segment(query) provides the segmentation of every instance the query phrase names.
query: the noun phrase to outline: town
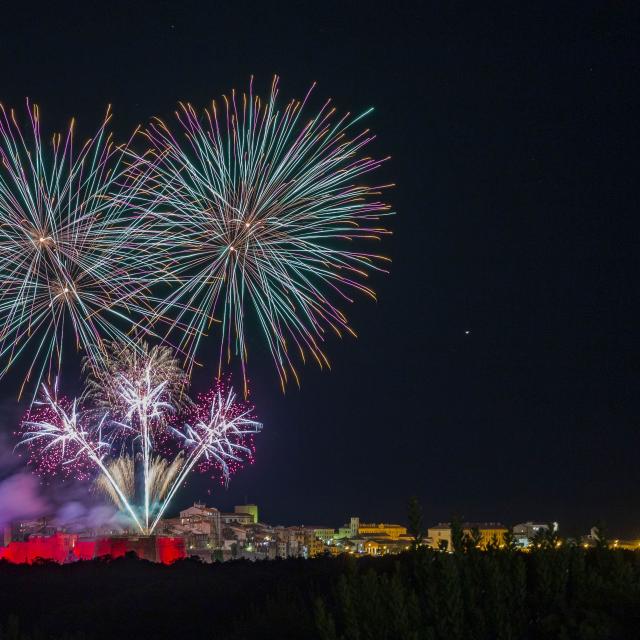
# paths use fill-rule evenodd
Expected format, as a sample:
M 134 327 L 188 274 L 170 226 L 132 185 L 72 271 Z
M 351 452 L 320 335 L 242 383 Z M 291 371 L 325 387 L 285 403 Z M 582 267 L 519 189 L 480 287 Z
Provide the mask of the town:
M 29 521 L 20 521 L 4 527 L 3 536 L 0 540 L 0 557 L 18 563 L 30 563 L 38 559 L 53 560 L 61 563 L 104 556 L 118 557 L 131 552 L 144 559 L 168 564 L 178 559 L 189 557 L 208 563 L 242 559 L 254 561 L 347 554 L 377 556 L 400 553 L 417 544 L 445 552 L 454 551 L 454 525 L 450 522 L 433 524 L 418 536 L 402 524 L 363 522 L 355 515 L 339 528 L 317 525 L 275 526 L 260 521 L 258 506 L 254 504 L 236 505 L 230 513 L 197 502 L 180 512 L 178 517 L 162 519 L 154 536 L 145 536 L 106 526 L 82 529 L 61 526 L 46 518 Z M 509 528 L 499 522 L 458 522 L 461 533 L 479 549 L 509 545 L 526 552 L 538 539 L 551 536 L 557 545 L 564 543 L 558 532 L 558 523 L 539 523 L 528 521 Z M 589 534 L 566 542 L 591 547 L 599 542 L 598 530 L 593 528 Z M 619 548 L 640 549 L 640 540 L 611 540 L 611 546 Z

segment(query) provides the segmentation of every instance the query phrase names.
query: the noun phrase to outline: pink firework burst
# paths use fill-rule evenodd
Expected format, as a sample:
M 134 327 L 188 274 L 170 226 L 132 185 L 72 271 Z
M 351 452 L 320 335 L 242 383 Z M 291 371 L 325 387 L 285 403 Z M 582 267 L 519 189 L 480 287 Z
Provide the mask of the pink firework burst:
M 39 473 L 48 478 L 56 476 L 86 480 L 92 477 L 95 471 L 94 457 L 101 457 L 109 446 L 100 439 L 104 419 L 97 419 L 81 408 L 76 401 L 61 397 L 45 388 L 42 399 L 35 403 L 27 412 L 20 425 L 18 435 L 22 443 L 27 449 L 27 461 L 36 468 Z
M 218 378 L 212 389 L 198 396 L 197 402 L 191 407 L 179 435 L 183 440 L 185 448 L 189 450 L 202 450 L 202 454 L 196 468 L 201 472 L 212 472 L 214 477 L 219 477 L 222 483 L 227 483 L 231 475 L 240 470 L 245 463 L 253 464 L 255 451 L 254 436 L 260 429 L 260 424 L 255 420 L 254 407 L 249 403 L 238 398 L 229 385 Z

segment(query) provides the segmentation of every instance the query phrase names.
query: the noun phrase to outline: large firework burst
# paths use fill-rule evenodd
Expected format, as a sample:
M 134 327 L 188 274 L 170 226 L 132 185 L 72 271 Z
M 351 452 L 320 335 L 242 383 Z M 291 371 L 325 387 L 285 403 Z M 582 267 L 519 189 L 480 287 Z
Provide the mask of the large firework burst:
M 193 355 L 216 314 L 223 321 L 219 365 L 238 355 L 246 382 L 247 322 L 256 321 L 265 338 L 284 388 L 290 374 L 297 380 L 296 360 L 312 356 L 321 366 L 329 364 L 323 348 L 327 331 L 354 333 L 340 304 L 352 301 L 353 291 L 376 297 L 373 291 L 365 282 L 371 269 L 382 270 L 385 258 L 360 247 L 361 240 L 378 240 L 388 232 L 378 224 L 381 217 L 390 214 L 389 207 L 378 199 L 383 186 L 366 186 L 362 178 L 382 163 L 362 153 L 374 136 L 367 130 L 352 134 L 363 115 L 337 117 L 329 101 L 314 115 L 306 120 L 302 113 L 311 92 L 301 101 L 292 101 L 283 108 L 277 105 L 278 81 L 275 77 L 267 102 L 252 93 L 230 96 L 200 114 L 189 104 L 180 104 L 175 127 L 156 119 L 144 133 L 153 149 L 143 157 L 135 157 L 137 167 L 146 174 L 145 189 L 133 198 L 152 218 L 160 249 L 165 251 L 168 280 L 174 287 L 159 308 L 160 315 L 173 314 L 173 325 L 189 328 L 180 334 L 181 347 Z
M 147 251 L 140 221 L 129 215 L 129 201 L 122 193 L 135 194 L 138 187 L 131 182 L 131 174 L 122 161 L 122 149 L 115 145 L 107 129 L 111 117 L 109 110 L 95 136 L 76 149 L 73 120 L 65 135 L 55 134 L 50 145 L 42 141 L 39 108 L 27 102 L 28 126 L 21 128 L 15 112 L 0 105 L 0 378 L 7 372 L 21 352 L 28 350 L 30 363 L 25 379 L 35 378 L 33 387 L 37 389 L 42 376 L 60 368 L 65 333 L 70 331 L 77 348 L 83 350 L 94 364 L 102 360 L 104 337 L 129 342 L 128 332 L 135 314 L 148 312 L 143 291 L 153 273 L 153 254 Z

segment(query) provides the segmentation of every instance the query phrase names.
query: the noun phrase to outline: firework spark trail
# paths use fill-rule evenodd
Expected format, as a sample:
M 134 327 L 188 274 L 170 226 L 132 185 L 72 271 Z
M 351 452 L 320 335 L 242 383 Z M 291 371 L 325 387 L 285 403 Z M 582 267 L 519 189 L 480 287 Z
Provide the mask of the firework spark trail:
M 154 253 L 148 250 L 149 232 L 142 217 L 132 215 L 130 196 L 143 187 L 144 175 L 134 184 L 131 167 L 125 166 L 123 148 L 116 146 L 107 130 L 111 117 L 109 109 L 96 135 L 77 149 L 74 144 L 74 121 L 64 135 L 55 134 L 50 147 L 42 142 L 39 108 L 27 101 L 28 123 L 23 132 L 14 111 L 0 106 L 0 378 L 6 373 L 28 346 L 33 355 L 21 389 L 34 376 L 33 388 L 37 390 L 43 377 L 60 368 L 66 328 L 70 325 L 76 348 L 86 352 L 95 366 L 102 360 L 104 337 L 130 343 L 130 336 L 121 326 L 142 328 L 133 318 L 149 314 L 150 304 L 145 292 L 154 278 Z
M 128 407 L 126 418 L 130 421 L 136 415 L 140 428 L 139 438 L 141 443 L 144 479 L 144 508 L 145 528 L 149 526 L 150 493 L 149 486 L 150 465 L 152 449 L 152 433 L 153 421 L 158 419 L 163 415 L 163 411 L 174 411 L 173 406 L 161 399 L 166 385 L 166 380 L 155 386 L 151 384 L 150 366 L 147 366 L 144 373 L 144 383 L 141 387 L 138 380 L 131 380 L 121 375 L 118 382 L 120 395 Z
M 106 344 L 106 354 L 103 368 L 90 377 L 90 394 L 101 406 L 111 406 L 117 417 L 113 422 L 115 435 L 127 432 L 135 435 L 135 444 L 139 444 L 143 462 L 144 510 L 145 526 L 148 530 L 151 513 L 151 469 L 154 432 L 163 425 L 167 416 L 175 412 L 174 402 L 178 401 L 188 385 L 188 379 L 181 370 L 170 348 L 163 346 L 148 347 L 145 342 L 137 342 L 131 347 L 110 342 Z
M 155 528 L 172 498 L 193 468 L 199 464 L 203 470 L 218 464 L 221 468 L 226 483 L 232 471 L 230 464 L 243 462 L 243 455 L 251 459 L 252 447 L 247 443 L 247 439 L 260 432 L 262 425 L 251 417 L 253 410 L 236 403 L 236 394 L 232 391 L 226 392 L 220 384 L 216 389 L 204 396 L 200 404 L 196 406 L 193 425 L 184 424 L 182 429 L 173 429 L 174 434 L 181 440 L 185 448 L 189 452 L 185 461 L 154 521 L 151 530 Z
M 161 316 L 173 314 L 172 331 L 178 322 L 190 329 L 182 333 L 180 346 L 194 356 L 216 313 L 222 317 L 219 365 L 239 355 L 245 381 L 248 352 L 245 325 L 249 309 L 256 315 L 284 388 L 290 374 L 298 381 L 293 352 L 304 362 L 309 353 L 321 367 L 330 364 L 322 348 L 327 330 L 353 333 L 346 316 L 334 301 L 350 302 L 353 289 L 374 298 L 374 291 L 363 282 L 371 270 L 383 271 L 383 256 L 354 248 L 355 241 L 379 240 L 389 232 L 375 223 L 390 213 L 388 206 L 377 199 L 385 185 L 369 187 L 359 182 L 363 176 L 380 167 L 381 161 L 360 154 L 375 137 L 366 130 L 349 138 L 351 128 L 364 116 L 335 118 L 335 110 L 328 101 L 313 118 L 303 123 L 303 110 L 311 92 L 301 101 L 291 101 L 283 110 L 277 106 L 278 82 L 276 77 L 267 103 L 253 94 L 252 84 L 248 95 L 224 97 L 221 110 L 215 101 L 202 120 L 190 104 L 179 105 L 177 132 L 157 118 L 144 133 L 153 147 L 145 157 L 134 156 L 136 165 L 146 172 L 145 188 L 130 197 L 147 215 L 158 232 L 158 252 L 165 252 L 166 281 L 175 286 L 158 309 Z
M 82 416 L 78 409 L 76 399 L 71 404 L 70 410 L 65 409 L 62 403 L 43 385 L 44 400 L 36 403 L 36 405 L 44 405 L 50 413 L 42 420 L 26 420 L 23 426 L 24 430 L 20 445 L 40 445 L 40 461 L 46 464 L 48 453 L 54 452 L 56 460 L 66 466 L 72 467 L 84 456 L 96 465 L 140 530 L 144 530 L 123 490 L 103 461 L 109 450 L 109 445 L 99 439 L 107 416 L 103 415 L 91 431 L 84 428 L 81 421 Z
M 77 400 L 70 403 L 60 400 L 43 385 L 43 400 L 37 403 L 23 422 L 20 445 L 29 447 L 31 460 L 45 472 L 54 473 L 61 468 L 68 474 L 86 477 L 93 471 L 99 474 L 97 486 L 130 515 L 140 531 L 146 535 L 153 532 L 173 497 L 194 468 L 204 471 L 219 467 L 226 481 L 242 460 L 252 460 L 252 435 L 260 431 L 261 425 L 252 418 L 252 408 L 236 399 L 235 393 L 220 382 L 196 404 L 189 404 L 181 396 L 184 375 L 171 351 L 166 348 L 139 344 L 134 348 L 110 345 L 105 367 L 92 380 L 86 398 L 93 401 L 93 407 L 80 411 Z M 141 477 L 144 495 L 139 517 L 133 504 L 135 490 L 136 462 L 141 459 Z M 175 415 L 176 405 L 189 412 L 184 420 Z M 158 439 L 162 440 L 164 454 L 169 453 L 170 460 L 158 455 Z

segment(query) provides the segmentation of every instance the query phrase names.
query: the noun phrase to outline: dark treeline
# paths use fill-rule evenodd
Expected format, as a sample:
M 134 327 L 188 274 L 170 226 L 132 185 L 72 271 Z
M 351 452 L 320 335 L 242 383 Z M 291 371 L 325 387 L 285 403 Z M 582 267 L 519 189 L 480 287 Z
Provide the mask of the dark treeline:
M 205 565 L 189 560 L 167 567 L 129 558 L 83 562 L 62 566 L 46 564 L 19 566 L 0 561 L 0 619 L 2 640 L 139 638 L 210 638 L 214 639 L 299 638 L 324 640 L 411 639 L 419 640 L 494 639 L 630 639 L 640 637 L 640 552 L 596 548 L 544 545 L 527 554 L 507 548 L 482 551 L 468 545 L 456 553 L 444 553 L 421 548 L 399 556 L 353 558 L 347 557 Z

